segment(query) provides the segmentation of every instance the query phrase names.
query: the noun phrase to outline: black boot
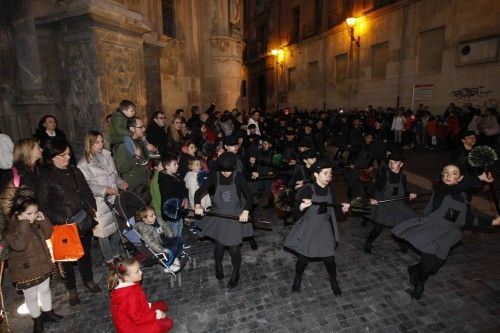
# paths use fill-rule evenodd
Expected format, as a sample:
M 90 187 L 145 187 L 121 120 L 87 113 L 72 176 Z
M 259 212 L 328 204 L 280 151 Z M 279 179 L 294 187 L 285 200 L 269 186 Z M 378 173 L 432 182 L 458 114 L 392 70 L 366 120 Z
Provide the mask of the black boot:
M 258 249 L 258 245 L 253 237 L 249 239 L 249 243 L 251 247 L 251 249 L 255 251 L 256 250 Z
M 298 294 L 301 290 L 301 280 L 302 276 L 296 275 L 294 280 L 293 283 L 292 288 L 292 292 L 297 292 Z
M 418 278 L 418 274 L 417 269 L 415 265 L 411 266 L 408 266 L 407 270 L 409 275 L 409 282 L 414 286 L 416 285 Z
M 227 285 L 228 289 L 232 289 L 236 287 L 238 283 L 239 279 L 239 271 L 233 271 L 233 272 L 229 281 Z
M 36 318 L 33 318 L 34 323 L 33 330 L 34 333 L 43 333 L 44 331 L 44 322 L 42 317 L 41 315 Z
M 372 248 L 372 244 L 374 244 L 368 240 L 366 240 L 364 246 L 364 252 L 367 253 L 371 253 Z
M 398 241 L 398 245 L 401 252 L 406 253 L 408 252 L 408 246 L 403 240 L 399 240 L 401 241 Z
M 42 316 L 43 321 L 48 322 L 57 322 L 65 318 L 65 317 L 55 313 L 54 310 L 49 310 L 51 311 L 42 311 L 41 318 Z
M 335 277 L 330 279 L 331 287 L 334 294 L 334 295 L 339 296 L 341 296 L 342 292 L 338 283 Z
M 419 281 L 418 280 L 415 284 L 414 288 L 411 293 L 411 298 L 418 300 L 421 298 L 424 291 L 424 286 L 425 282 Z
M 80 302 L 78 292 L 75 290 L 67 290 L 66 293 L 67 293 L 70 306 L 75 306 L 79 305 Z
M 220 262 L 216 262 L 215 267 L 215 276 L 217 280 L 221 280 L 224 279 L 224 275 L 222 263 Z

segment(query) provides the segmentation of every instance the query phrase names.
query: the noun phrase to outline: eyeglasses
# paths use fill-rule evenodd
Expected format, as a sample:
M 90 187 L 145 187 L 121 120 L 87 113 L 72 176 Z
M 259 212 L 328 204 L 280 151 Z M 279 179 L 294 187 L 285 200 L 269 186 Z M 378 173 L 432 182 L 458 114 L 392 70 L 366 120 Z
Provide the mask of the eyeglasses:
M 158 117 L 156 118 L 158 119 L 166 119 L 166 117 L 162 116 Z

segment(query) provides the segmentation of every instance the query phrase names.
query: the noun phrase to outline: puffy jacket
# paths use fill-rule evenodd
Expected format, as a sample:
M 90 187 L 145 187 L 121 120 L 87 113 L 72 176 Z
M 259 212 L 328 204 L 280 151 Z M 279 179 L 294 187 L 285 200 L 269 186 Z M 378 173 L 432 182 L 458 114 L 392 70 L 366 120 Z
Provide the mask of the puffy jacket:
M 35 193 L 41 209 L 55 225 L 65 224 L 68 219 L 74 215 L 81 209 L 85 209 L 91 217 L 96 210 L 96 203 L 93 195 L 81 171 L 77 167 L 70 166 L 66 169 L 60 169 L 54 166 L 40 169 L 40 174 L 35 185 Z
M 49 250 L 45 240 L 50 238 L 53 230 L 50 220 L 46 219 L 32 223 L 27 220 L 17 220 L 9 224 L 4 233 L 4 237 L 11 251 L 8 259 L 10 271 L 10 276 L 13 282 L 18 282 L 28 280 L 52 272 L 53 266 Z

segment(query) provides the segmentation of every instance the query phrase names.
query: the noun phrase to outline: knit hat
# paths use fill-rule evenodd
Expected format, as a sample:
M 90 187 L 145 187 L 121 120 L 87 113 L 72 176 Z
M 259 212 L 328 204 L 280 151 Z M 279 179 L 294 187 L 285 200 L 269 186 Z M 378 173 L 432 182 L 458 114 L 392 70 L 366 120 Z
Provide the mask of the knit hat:
M 224 145 L 231 146 L 237 145 L 238 143 L 238 137 L 235 135 L 229 135 L 224 138 Z
M 396 152 L 391 152 L 388 157 L 389 160 L 398 161 L 405 161 L 405 158 L 402 152 L 400 151 L 394 151 Z

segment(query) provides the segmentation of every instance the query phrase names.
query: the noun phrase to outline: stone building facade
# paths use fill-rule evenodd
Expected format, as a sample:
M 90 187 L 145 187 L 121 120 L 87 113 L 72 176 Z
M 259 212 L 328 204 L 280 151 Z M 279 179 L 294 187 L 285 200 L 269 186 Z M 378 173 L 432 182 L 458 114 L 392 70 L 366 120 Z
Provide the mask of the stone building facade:
M 242 69 L 242 56 L 245 45 L 243 39 L 243 0 L 46 0 L 0 0 L 2 7 L 0 18 L 0 129 L 16 139 L 33 134 L 41 115 L 52 114 L 58 118 L 59 125 L 69 137 L 77 151 L 81 151 L 83 137 L 89 129 L 105 130 L 104 117 L 114 111 L 121 99 L 129 99 L 136 103 L 138 114 L 144 118 L 158 109 L 170 114 L 182 107 L 188 114 L 191 106 L 198 105 L 203 109 L 215 100 L 219 109 L 243 108 L 247 102 L 241 94 L 245 73 Z
M 493 0 L 456 0 L 452 1 L 432 0 L 276 0 L 248 0 L 245 33 L 248 46 L 245 58 L 248 69 L 249 95 L 251 105 L 258 105 L 269 110 L 286 107 L 329 109 L 341 107 L 394 106 L 415 107 L 419 104 L 428 105 L 433 113 L 441 113 L 449 103 L 461 104 L 470 103 L 479 107 L 496 106 L 500 96 L 500 2 Z M 345 20 L 348 16 L 357 18 L 351 37 Z

